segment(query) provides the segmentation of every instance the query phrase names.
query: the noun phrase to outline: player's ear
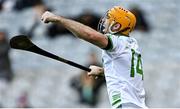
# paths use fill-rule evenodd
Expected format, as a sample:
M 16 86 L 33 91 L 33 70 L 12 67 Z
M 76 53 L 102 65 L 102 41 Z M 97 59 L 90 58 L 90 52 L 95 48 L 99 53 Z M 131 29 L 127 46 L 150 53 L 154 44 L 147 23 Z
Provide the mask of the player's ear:
M 111 31 L 114 32 L 118 32 L 120 30 L 121 26 L 121 24 L 117 22 L 115 23 L 111 26 Z

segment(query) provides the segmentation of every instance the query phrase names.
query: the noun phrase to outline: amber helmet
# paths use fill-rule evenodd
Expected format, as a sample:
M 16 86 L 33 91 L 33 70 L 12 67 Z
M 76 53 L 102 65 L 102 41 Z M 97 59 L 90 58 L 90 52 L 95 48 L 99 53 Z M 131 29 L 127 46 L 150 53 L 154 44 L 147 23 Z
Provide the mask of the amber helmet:
M 98 31 L 104 34 L 105 33 L 109 33 L 114 34 L 119 33 L 125 35 L 127 35 L 128 37 L 129 34 L 134 28 L 136 24 L 136 19 L 135 15 L 128 10 L 125 9 L 119 6 L 116 6 L 114 7 L 107 11 L 107 12 L 104 17 L 102 17 L 98 25 Z M 106 28 L 107 28 L 107 31 L 103 30 Z M 109 23 L 104 23 L 107 22 Z

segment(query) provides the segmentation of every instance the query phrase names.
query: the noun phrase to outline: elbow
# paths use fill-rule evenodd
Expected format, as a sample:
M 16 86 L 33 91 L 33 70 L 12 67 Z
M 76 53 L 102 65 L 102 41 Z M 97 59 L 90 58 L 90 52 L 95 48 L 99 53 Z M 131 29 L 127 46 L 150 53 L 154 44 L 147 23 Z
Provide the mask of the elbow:
M 96 34 L 93 32 L 89 31 L 85 31 L 84 35 L 85 35 L 87 41 L 91 42 L 96 40 Z
M 96 40 L 96 36 L 95 38 L 94 34 L 89 34 L 88 37 L 89 35 L 88 40 L 91 41 L 95 41 Z
M 98 34 L 92 34 L 90 35 L 89 36 L 89 42 L 90 42 L 95 45 L 101 48 L 106 48 L 106 47 L 108 43 L 107 39 L 105 39 L 107 38 L 102 35 Z
M 88 34 L 88 40 L 91 42 L 96 42 L 97 40 L 97 35 L 93 33 L 92 34 Z

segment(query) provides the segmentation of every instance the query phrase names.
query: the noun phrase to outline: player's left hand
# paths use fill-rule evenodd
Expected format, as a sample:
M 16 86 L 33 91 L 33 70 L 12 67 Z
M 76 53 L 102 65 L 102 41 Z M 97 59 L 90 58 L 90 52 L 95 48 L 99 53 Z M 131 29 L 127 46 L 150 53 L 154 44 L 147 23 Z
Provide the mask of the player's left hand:
M 103 73 L 103 68 L 96 66 L 92 65 L 89 67 L 91 70 L 92 71 L 88 72 L 88 76 L 101 76 Z

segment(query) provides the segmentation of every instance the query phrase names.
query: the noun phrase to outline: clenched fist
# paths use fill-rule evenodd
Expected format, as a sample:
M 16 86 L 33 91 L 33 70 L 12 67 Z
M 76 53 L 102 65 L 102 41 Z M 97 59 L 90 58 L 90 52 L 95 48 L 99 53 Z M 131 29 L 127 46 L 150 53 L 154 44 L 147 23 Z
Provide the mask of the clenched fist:
M 89 76 L 101 76 L 105 73 L 104 72 L 103 68 L 97 66 L 91 65 L 89 68 L 92 70 L 89 72 L 88 73 Z
M 57 22 L 59 17 L 59 16 L 56 15 L 48 11 L 47 11 L 42 15 L 41 19 L 44 23 L 55 22 Z

